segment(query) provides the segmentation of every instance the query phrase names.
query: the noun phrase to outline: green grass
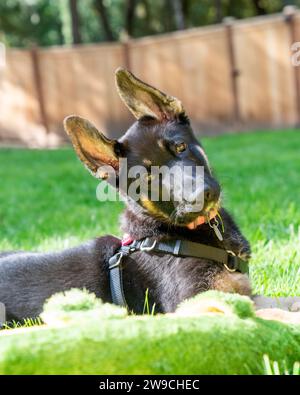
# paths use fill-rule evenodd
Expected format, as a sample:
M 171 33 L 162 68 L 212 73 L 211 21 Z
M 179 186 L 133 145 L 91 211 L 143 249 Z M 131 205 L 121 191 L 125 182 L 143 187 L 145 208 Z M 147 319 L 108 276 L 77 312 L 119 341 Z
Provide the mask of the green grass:
M 4 330 L 22 328 L 29 328 L 43 325 L 43 322 L 40 317 L 36 318 L 25 318 L 25 319 L 21 321 L 17 321 L 13 320 L 9 322 L 4 323 L 0 329 L 0 330 Z
M 258 132 L 249 134 L 231 135 L 202 139 L 210 161 L 223 187 L 224 195 L 224 206 L 230 209 L 241 228 L 252 244 L 253 256 L 251 267 L 251 276 L 255 292 L 272 296 L 300 295 L 300 209 L 300 130 L 275 132 Z M 118 202 L 97 202 L 95 192 L 98 181 L 92 178 L 76 158 L 71 147 L 52 151 L 5 149 L 0 150 L 0 250 L 15 249 L 40 250 L 59 249 L 77 244 L 89 238 L 109 233 L 120 235 L 118 217 L 123 205 Z
M 62 294 L 56 294 L 46 304 L 42 315 L 45 325 L 0 332 L 0 374 L 136 374 L 273 374 L 299 374 L 300 346 L 300 325 L 287 325 L 277 321 L 264 320 L 255 316 L 250 299 L 243 296 L 210 291 L 194 297 L 181 305 L 177 315 L 146 315 L 142 316 L 128 315 L 126 309 L 96 300 L 94 295 L 77 290 L 72 290 Z M 201 307 L 208 310 L 216 307 L 224 314 L 200 314 L 195 312 Z
M 300 375 L 300 366 L 299 362 L 295 362 L 293 365 L 291 372 L 289 370 L 286 366 L 286 362 L 284 361 L 280 364 L 276 361 L 270 361 L 270 359 L 268 355 L 264 355 L 263 358 L 265 370 L 265 374 L 268 375 Z M 284 369 L 280 368 L 280 365 L 285 365 Z

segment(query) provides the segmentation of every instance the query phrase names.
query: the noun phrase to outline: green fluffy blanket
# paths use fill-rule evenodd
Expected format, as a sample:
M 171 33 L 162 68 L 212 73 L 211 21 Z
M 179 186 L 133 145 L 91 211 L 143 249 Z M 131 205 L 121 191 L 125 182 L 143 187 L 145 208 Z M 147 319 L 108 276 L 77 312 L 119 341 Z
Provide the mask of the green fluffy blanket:
M 154 316 L 148 315 L 141 316 L 127 315 L 126 310 L 107 304 L 103 304 L 92 295 L 82 291 L 72 290 L 64 294 L 55 295 L 46 303 L 42 317 L 46 324 L 40 326 L 0 331 L 0 374 L 264 374 L 266 369 L 265 361 L 277 361 L 280 371 L 292 371 L 295 362 L 300 360 L 300 325 L 289 325 L 274 321 L 264 320 L 255 316 L 251 300 L 246 297 L 209 291 L 183 303 L 175 314 Z

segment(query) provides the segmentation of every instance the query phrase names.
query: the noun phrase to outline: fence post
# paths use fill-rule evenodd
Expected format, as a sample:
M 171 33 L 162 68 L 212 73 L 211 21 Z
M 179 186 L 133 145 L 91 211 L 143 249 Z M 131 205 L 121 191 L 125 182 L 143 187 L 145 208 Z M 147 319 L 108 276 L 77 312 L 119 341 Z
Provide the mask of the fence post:
M 289 28 L 290 42 L 290 46 L 294 44 L 293 43 L 297 42 L 297 31 L 295 21 L 296 6 L 286 6 L 283 10 L 283 15 L 287 23 Z M 294 80 L 296 95 L 296 110 L 297 114 L 296 127 L 300 127 L 300 73 L 299 66 L 292 65 L 292 66 L 294 70 Z M 300 42 L 300 36 L 299 38 L 298 42 L 299 40 Z
M 227 17 L 222 20 L 225 26 L 227 44 L 229 56 L 230 68 L 231 86 L 233 101 L 233 118 L 236 124 L 241 120 L 240 113 L 237 79 L 240 74 L 239 70 L 237 68 L 236 61 L 234 44 L 233 39 L 233 31 L 234 17 Z
M 123 48 L 124 65 L 126 69 L 130 70 L 131 69 L 130 54 L 130 37 L 129 35 L 124 33 L 122 37 L 121 36 L 121 41 Z
M 49 132 L 49 127 L 46 112 L 44 95 L 42 87 L 42 79 L 40 67 L 38 49 L 37 47 L 33 47 L 31 50 L 32 63 L 33 67 L 33 71 L 34 79 L 37 95 L 41 120 L 42 123 L 45 128 L 47 135 Z

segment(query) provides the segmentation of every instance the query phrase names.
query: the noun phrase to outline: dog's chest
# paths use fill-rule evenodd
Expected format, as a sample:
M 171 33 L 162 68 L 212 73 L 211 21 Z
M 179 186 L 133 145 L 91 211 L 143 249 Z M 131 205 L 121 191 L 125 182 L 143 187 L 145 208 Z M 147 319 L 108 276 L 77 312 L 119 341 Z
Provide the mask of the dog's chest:
M 215 276 L 223 270 L 222 266 L 211 261 L 198 258 L 183 257 L 177 257 L 167 254 L 151 254 L 143 252 L 136 252 L 129 257 L 125 258 L 123 264 L 123 279 L 126 298 L 129 308 L 138 313 L 143 313 L 145 307 L 155 304 L 155 312 L 170 312 L 174 311 L 179 303 L 186 299 L 206 290 L 210 289 L 213 283 Z

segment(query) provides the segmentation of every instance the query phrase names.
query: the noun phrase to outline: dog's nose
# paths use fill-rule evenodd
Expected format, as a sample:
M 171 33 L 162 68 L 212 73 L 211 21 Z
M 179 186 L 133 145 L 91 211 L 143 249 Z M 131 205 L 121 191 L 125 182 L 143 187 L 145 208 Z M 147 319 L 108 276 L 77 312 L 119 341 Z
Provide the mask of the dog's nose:
M 189 195 L 188 199 L 183 199 L 184 202 L 192 205 L 193 206 L 198 205 L 202 205 L 201 209 L 204 207 L 206 207 L 212 203 L 216 203 L 219 199 L 220 193 L 220 187 L 217 183 L 213 182 L 209 184 L 207 182 L 202 189 L 196 193 L 192 194 Z

